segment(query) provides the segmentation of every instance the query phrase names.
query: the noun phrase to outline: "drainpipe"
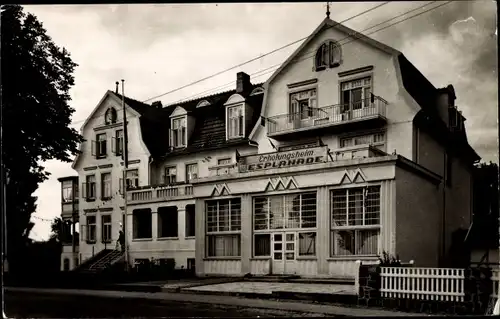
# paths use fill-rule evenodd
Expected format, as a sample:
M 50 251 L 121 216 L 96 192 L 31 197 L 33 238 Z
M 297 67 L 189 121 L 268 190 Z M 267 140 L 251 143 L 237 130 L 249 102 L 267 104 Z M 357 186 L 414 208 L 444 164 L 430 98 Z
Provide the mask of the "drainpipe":
M 445 243 L 446 237 L 446 232 L 445 234 L 446 226 L 445 228 L 446 220 L 446 185 L 447 173 L 446 169 L 447 167 L 446 163 L 448 154 L 444 151 L 444 155 L 443 160 L 444 158 L 443 173 L 444 171 L 443 178 L 444 176 L 442 183 L 443 187 L 442 196 L 443 201 L 442 205 L 443 209 L 442 218 L 442 244 L 441 251 L 442 249 L 441 260 L 441 267 L 444 260 L 445 259 L 446 251 L 445 252 L 446 247 Z
M 152 181 L 151 164 L 152 164 L 154 160 L 152 156 L 151 157 L 150 155 L 148 164 L 149 180 L 149 185 L 152 185 Z

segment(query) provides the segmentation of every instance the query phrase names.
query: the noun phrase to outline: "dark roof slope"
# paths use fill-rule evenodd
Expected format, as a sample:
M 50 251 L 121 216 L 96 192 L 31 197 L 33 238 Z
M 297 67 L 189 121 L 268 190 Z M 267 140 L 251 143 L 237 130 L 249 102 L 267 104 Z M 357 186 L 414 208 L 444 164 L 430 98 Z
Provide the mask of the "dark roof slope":
M 167 106 L 162 108 L 158 108 L 142 102 L 126 97 L 125 98 L 125 103 L 136 111 L 141 115 L 140 119 L 141 131 L 143 140 L 153 157 L 158 157 L 170 155 L 178 155 L 233 146 L 248 142 L 248 137 L 226 141 L 226 135 L 225 112 L 224 103 L 228 100 L 230 96 L 236 93 L 236 90 L 230 90 Z M 174 150 L 170 150 L 169 143 L 170 116 L 177 106 L 184 108 L 189 115 L 195 117 L 195 127 L 186 148 Z M 252 125 L 247 125 L 246 136 L 248 135 L 259 118 L 262 104 L 263 94 L 249 96 L 241 95 L 246 99 L 247 103 L 253 107 Z M 206 99 L 211 105 L 197 108 L 198 103 Z M 252 85 L 252 90 L 257 87 L 261 87 L 262 83 Z M 122 95 L 112 92 L 120 99 L 122 99 Z
M 451 132 L 438 114 L 436 104 L 439 90 L 409 61 L 406 58 L 403 54 L 399 54 L 398 57 L 403 85 L 406 90 L 419 105 L 421 109 L 414 118 L 414 124 L 427 128 L 434 138 L 446 147 L 452 146 L 453 149 L 464 156 L 468 161 L 473 162 L 480 160 L 479 156 L 472 147 L 468 143 L 464 127 L 462 131 Z
M 259 118 L 263 99 L 263 94 L 251 96 L 239 93 L 246 99 L 246 103 L 250 105 L 253 109 L 252 124 L 247 126 L 244 138 L 236 139 L 226 140 L 226 134 L 225 111 L 224 103 L 228 100 L 230 96 L 236 93 L 236 90 L 231 90 L 179 104 L 168 106 L 173 109 L 177 106 L 181 106 L 192 116 L 196 119 L 195 127 L 186 148 L 174 150 L 165 155 L 171 156 L 176 155 L 187 154 L 207 150 L 211 150 L 238 145 L 248 142 L 248 135 Z M 202 100 L 210 101 L 211 105 L 198 108 L 195 106 Z M 252 89 L 262 85 L 260 84 L 253 84 Z

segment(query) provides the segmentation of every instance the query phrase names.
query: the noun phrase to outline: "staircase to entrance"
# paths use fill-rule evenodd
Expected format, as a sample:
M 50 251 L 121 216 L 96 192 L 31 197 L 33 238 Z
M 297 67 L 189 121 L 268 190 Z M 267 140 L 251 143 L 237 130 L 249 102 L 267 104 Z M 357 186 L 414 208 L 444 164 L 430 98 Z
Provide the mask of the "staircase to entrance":
M 74 270 L 75 272 L 82 273 L 86 273 L 97 274 L 102 272 L 106 269 L 110 267 L 123 260 L 124 256 L 124 252 L 118 250 L 105 249 L 100 252 L 94 256 L 87 260 Z

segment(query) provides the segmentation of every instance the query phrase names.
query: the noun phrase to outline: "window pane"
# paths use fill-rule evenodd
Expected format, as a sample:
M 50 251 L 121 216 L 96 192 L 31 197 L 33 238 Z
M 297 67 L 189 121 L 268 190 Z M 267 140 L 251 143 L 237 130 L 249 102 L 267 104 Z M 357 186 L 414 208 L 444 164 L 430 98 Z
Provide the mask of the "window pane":
M 218 211 L 219 219 L 219 226 L 218 231 L 228 231 L 230 230 L 230 226 L 229 222 L 230 222 L 229 218 L 230 214 L 229 209 L 229 200 L 223 200 L 219 201 L 219 213 Z
M 343 226 L 347 225 L 347 190 L 340 190 L 332 192 L 332 227 L 339 226 Z
M 268 207 L 268 198 L 264 197 L 259 197 L 261 198 L 255 198 L 254 203 L 254 228 L 255 230 L 259 230 L 268 229 L 269 214 Z
M 299 256 L 315 256 L 316 254 L 316 233 L 312 232 L 314 233 L 300 233 L 299 236 Z
M 348 191 L 349 197 L 348 222 L 348 225 L 352 226 L 357 225 L 363 225 L 363 189 L 351 189 Z
M 231 257 L 240 256 L 240 235 L 209 235 L 208 238 L 208 244 L 207 255 L 210 257 Z
M 316 227 L 316 193 L 310 193 L 308 194 L 302 194 L 301 213 L 301 227 L 303 228 Z
M 254 254 L 256 256 L 270 256 L 271 254 L 270 249 L 271 247 L 270 234 L 257 234 L 255 235 Z
M 214 232 L 218 231 L 217 226 L 218 225 L 217 220 L 217 203 L 216 201 L 212 201 L 207 203 L 206 211 L 207 213 L 207 232 Z
M 334 232 L 334 255 L 342 256 L 354 255 L 355 251 L 355 231 L 349 230 L 341 230 Z
M 376 255 L 378 252 L 378 246 L 379 230 L 358 230 L 356 234 L 356 255 Z
M 366 205 L 365 212 L 365 225 L 376 225 L 380 224 L 380 189 L 379 185 L 374 187 L 368 187 L 365 205 Z
M 284 214 L 283 197 L 281 196 L 272 196 L 274 197 L 269 197 L 270 203 L 270 225 L 272 229 L 280 229 L 284 227 Z

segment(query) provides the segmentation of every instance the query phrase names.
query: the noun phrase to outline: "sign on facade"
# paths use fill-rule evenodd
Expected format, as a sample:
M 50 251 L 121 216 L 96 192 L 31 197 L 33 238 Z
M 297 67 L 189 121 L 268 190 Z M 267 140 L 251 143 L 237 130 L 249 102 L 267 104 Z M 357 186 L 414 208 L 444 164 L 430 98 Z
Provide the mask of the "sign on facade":
M 328 148 L 326 146 L 322 147 L 307 148 L 296 150 L 254 155 L 245 157 L 243 163 L 240 164 L 240 172 L 246 172 L 269 169 L 276 168 L 291 167 L 324 162 L 327 160 L 327 156 Z

